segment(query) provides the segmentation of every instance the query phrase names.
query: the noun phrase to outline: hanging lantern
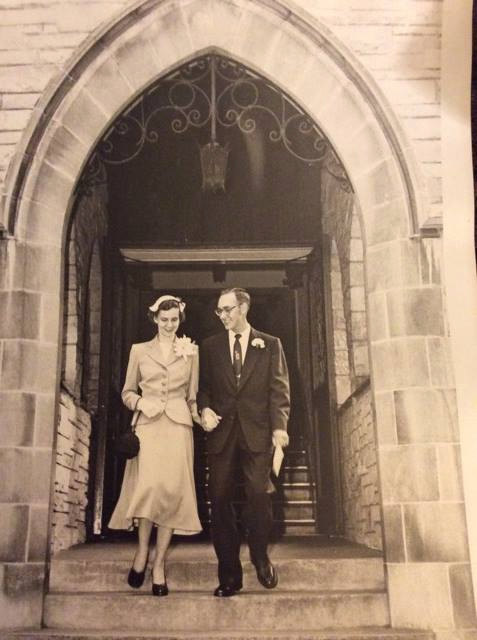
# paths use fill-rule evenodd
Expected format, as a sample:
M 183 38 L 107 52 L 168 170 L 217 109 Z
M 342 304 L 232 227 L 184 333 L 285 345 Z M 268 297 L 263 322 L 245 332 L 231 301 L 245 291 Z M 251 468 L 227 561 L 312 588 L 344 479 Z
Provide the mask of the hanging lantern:
M 202 189 L 205 191 L 209 190 L 215 193 L 221 190 L 225 192 L 225 182 L 229 149 L 228 145 L 224 146 L 215 141 L 212 141 L 200 147 L 200 154 L 202 173 Z
M 225 184 L 227 165 L 229 150 L 229 144 L 223 145 L 217 142 L 217 121 L 216 82 L 216 64 L 215 57 L 211 56 L 211 94 L 210 111 L 211 133 L 211 141 L 200 147 L 200 154 L 202 173 L 202 189 L 205 191 L 209 190 L 216 194 L 220 190 L 225 192 Z

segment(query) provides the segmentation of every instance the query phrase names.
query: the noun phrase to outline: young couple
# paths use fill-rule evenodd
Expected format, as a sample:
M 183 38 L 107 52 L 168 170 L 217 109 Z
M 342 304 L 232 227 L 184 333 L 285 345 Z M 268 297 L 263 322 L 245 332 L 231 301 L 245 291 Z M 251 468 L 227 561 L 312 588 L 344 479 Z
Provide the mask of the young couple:
M 268 490 L 274 446 L 288 446 L 287 424 L 290 404 L 288 371 L 280 339 L 253 329 L 246 320 L 251 298 L 243 288 L 233 288 L 222 291 L 215 310 L 226 330 L 203 341 L 200 356 L 200 374 L 198 347 L 185 337 L 179 338 L 175 334 L 184 318 L 185 302 L 171 295 L 163 295 L 148 309 L 159 330 L 153 341 L 132 345 L 122 397 L 124 404 L 135 412 L 137 435 L 141 443 L 138 457 L 127 462 L 120 497 L 109 524 L 112 529 L 129 529 L 138 524 L 138 546 L 128 578 L 129 585 L 138 588 L 143 584 L 148 557 L 150 536 L 153 525 L 157 527 L 156 549 L 152 572 L 152 593 L 157 596 L 168 595 L 164 560 L 172 534 L 193 535 L 201 531 L 197 510 L 193 471 L 193 449 L 192 426 L 195 421 L 206 431 L 209 468 L 209 495 L 211 502 L 212 538 L 218 561 L 218 585 L 213 594 L 218 597 L 234 596 L 242 587 L 242 566 L 240 560 L 240 538 L 231 501 L 233 497 L 238 465 L 243 473 L 247 503 L 242 516 L 246 525 L 250 555 L 260 583 L 269 590 L 277 585 L 278 575 L 267 554 L 268 540 L 272 523 L 271 503 Z

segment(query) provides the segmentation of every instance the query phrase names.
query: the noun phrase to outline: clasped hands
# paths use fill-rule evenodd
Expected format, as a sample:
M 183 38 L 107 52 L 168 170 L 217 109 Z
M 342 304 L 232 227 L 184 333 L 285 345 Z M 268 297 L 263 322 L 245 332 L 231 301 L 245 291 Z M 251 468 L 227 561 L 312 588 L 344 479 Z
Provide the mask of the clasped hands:
M 223 417 L 217 414 L 211 408 L 207 407 L 202 410 L 201 415 L 201 421 L 200 423 L 203 429 L 208 432 L 213 431 L 217 427 L 219 423 L 222 418 Z
M 207 407 L 202 410 L 200 423 L 203 429 L 208 432 L 212 431 L 217 427 L 223 416 L 218 415 L 211 408 Z M 273 430 L 272 441 L 274 447 L 281 446 L 279 447 L 285 448 L 289 443 L 289 437 L 287 432 L 282 429 Z

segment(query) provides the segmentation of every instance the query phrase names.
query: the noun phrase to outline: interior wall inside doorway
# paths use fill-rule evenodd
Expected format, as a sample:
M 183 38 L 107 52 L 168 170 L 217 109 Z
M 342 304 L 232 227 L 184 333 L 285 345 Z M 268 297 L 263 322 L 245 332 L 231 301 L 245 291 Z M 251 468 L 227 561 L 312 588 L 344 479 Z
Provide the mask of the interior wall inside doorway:
M 90 447 L 92 432 L 92 418 L 97 410 L 98 396 L 102 288 L 102 244 L 107 228 L 107 192 L 105 185 L 94 188 L 87 196 L 79 197 L 76 204 L 67 246 L 65 288 L 63 356 L 57 431 L 56 461 L 50 546 L 53 553 L 85 541 L 90 471 Z

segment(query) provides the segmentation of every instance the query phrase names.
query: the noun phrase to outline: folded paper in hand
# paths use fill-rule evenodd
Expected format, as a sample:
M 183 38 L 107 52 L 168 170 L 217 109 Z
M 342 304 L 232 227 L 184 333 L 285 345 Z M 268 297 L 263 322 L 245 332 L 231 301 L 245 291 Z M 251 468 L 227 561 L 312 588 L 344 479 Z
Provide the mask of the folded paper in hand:
M 274 451 L 272 465 L 273 473 L 278 477 L 283 459 L 284 458 L 284 454 L 283 450 L 281 446 L 277 445 Z

